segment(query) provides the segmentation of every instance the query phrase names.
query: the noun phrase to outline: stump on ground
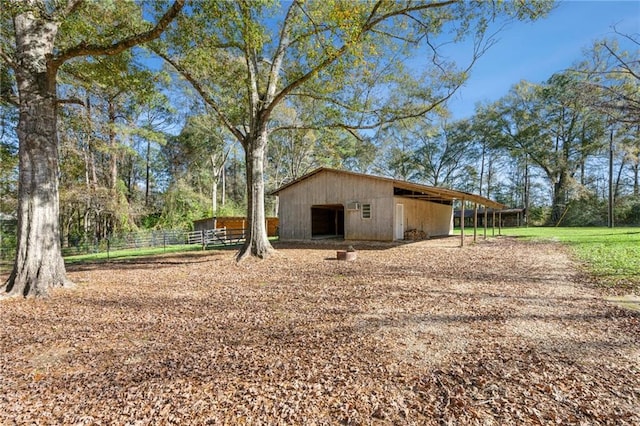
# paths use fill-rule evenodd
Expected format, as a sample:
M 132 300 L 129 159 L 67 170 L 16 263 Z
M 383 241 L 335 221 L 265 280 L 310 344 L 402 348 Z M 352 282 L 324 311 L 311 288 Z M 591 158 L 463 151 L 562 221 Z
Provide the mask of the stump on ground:
M 338 250 L 337 253 L 337 260 L 352 261 L 356 259 L 357 255 L 358 254 L 354 251 L 344 250 Z

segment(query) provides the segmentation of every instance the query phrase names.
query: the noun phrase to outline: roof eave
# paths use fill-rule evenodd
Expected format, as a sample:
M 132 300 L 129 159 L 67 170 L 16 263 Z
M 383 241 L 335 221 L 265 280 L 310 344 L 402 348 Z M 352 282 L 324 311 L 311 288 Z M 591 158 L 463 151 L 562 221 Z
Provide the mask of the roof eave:
M 481 196 L 460 191 L 437 187 L 433 187 L 385 177 L 375 176 L 354 172 L 323 167 L 320 167 L 282 186 L 268 194 L 274 196 L 291 186 L 296 184 L 323 171 L 325 171 L 364 177 L 380 180 L 389 181 L 395 186 L 410 190 L 414 190 L 434 194 L 441 198 L 451 201 L 467 201 L 476 202 L 487 207 L 501 210 L 507 207 L 505 205 Z

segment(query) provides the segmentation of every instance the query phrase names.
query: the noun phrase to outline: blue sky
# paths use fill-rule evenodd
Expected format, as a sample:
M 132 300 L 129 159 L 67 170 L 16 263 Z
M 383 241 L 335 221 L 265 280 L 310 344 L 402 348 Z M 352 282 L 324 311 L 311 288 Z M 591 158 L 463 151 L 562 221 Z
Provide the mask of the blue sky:
M 583 57 L 583 50 L 588 48 L 596 41 L 613 35 L 613 25 L 624 34 L 640 33 L 640 0 L 596 0 L 566 0 L 558 3 L 557 7 L 546 18 L 531 23 L 515 22 L 500 33 L 498 42 L 476 63 L 466 84 L 454 95 L 449 104 L 454 120 L 469 117 L 474 113 L 475 104 L 479 102 L 492 102 L 505 95 L 512 86 L 521 80 L 526 80 L 537 83 L 545 81 L 554 73 L 569 67 Z

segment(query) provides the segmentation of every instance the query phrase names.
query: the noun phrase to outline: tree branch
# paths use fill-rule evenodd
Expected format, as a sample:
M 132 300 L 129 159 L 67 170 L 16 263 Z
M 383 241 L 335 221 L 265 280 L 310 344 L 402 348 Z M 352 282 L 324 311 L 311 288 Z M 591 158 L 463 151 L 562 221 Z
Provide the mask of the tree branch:
M 245 135 L 233 125 L 219 107 L 215 99 L 211 96 L 200 82 L 186 69 L 168 55 L 156 48 L 151 49 L 165 61 L 169 64 L 185 78 L 200 95 L 209 107 L 211 107 L 218 117 L 231 133 L 242 143 L 245 139 Z
M 78 98 L 68 98 L 66 99 L 57 99 L 56 103 L 57 102 L 59 104 L 73 104 L 77 105 L 86 106 L 85 102 L 82 100 Z
M 2 46 L 0 46 L 0 59 L 6 63 L 9 67 L 15 70 L 17 67 L 17 65 L 11 56 L 8 55 L 2 48 Z
M 273 62 L 272 62 L 268 78 L 267 89 L 267 101 L 270 102 L 274 96 L 277 88 L 278 77 L 287 48 L 290 42 L 290 32 L 289 25 L 291 19 L 295 18 L 294 7 L 298 5 L 298 1 L 294 1 L 287 11 L 281 31 L 279 43 L 275 53 Z
M 302 75 L 285 87 L 277 94 L 264 111 L 266 115 L 270 114 L 277 104 L 278 104 L 291 92 L 309 80 L 336 61 L 341 57 L 346 54 L 350 47 L 350 44 L 345 42 L 342 46 L 306 73 Z M 367 33 L 373 30 L 379 24 L 390 18 L 415 11 L 444 7 L 455 3 L 459 0 L 447 0 L 434 3 L 420 3 L 416 5 L 391 11 L 375 18 L 375 15 L 382 2 L 377 2 L 372 11 L 367 21 L 360 30 L 357 38 L 361 39 Z M 302 5 L 297 6 L 302 7 Z
M 70 0 L 64 8 L 58 13 L 54 15 L 54 19 L 63 19 L 65 18 L 77 10 L 79 6 L 83 4 L 85 0 Z
M 6 94 L 6 93 L 1 96 L 0 95 L 0 100 L 4 101 L 11 105 L 15 107 L 19 107 L 19 101 L 18 97 L 11 93 Z
M 605 40 L 602 44 L 612 57 L 615 58 L 622 67 L 625 70 L 635 78 L 635 79 L 640 80 L 640 74 L 636 73 L 627 62 L 610 47 Z
M 63 51 L 53 57 L 51 64 L 57 68 L 69 59 L 80 56 L 105 55 L 114 55 L 122 52 L 132 47 L 152 40 L 160 36 L 162 33 L 181 11 L 184 5 L 185 0 L 176 0 L 173 4 L 152 29 L 146 32 L 128 37 L 115 43 L 108 45 L 89 44 L 85 41 L 81 42 L 80 44 Z
M 622 37 L 627 39 L 633 43 L 640 46 L 640 39 L 637 38 L 638 34 L 636 33 L 632 35 L 623 33 L 621 33 L 614 25 L 613 30 L 614 28 L 614 33 Z

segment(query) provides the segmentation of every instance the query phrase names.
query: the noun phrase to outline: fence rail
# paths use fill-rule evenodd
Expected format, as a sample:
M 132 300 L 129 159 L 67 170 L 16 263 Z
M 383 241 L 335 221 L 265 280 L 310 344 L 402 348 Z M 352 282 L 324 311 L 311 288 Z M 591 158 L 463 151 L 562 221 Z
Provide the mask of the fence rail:
M 180 245 L 187 244 L 185 237 L 185 232 L 181 230 L 158 230 L 156 231 L 149 231 L 114 235 L 108 238 L 91 242 L 86 241 L 82 241 L 67 247 L 63 247 L 63 255 L 67 256 L 71 255 L 93 253 L 106 252 L 118 250 L 149 248 L 165 247 L 173 245 Z
M 237 229 L 219 228 L 199 231 L 166 230 L 131 233 L 112 237 L 90 243 L 84 242 L 68 247 L 63 247 L 63 255 L 65 256 L 116 251 L 130 249 L 155 248 L 182 245 L 200 245 L 203 249 L 224 246 L 233 246 L 245 241 L 245 229 Z
M 67 247 L 62 248 L 63 256 L 107 253 L 107 257 L 111 252 L 128 249 L 165 248 L 170 246 L 189 245 L 198 245 L 203 249 L 232 246 L 244 243 L 246 236 L 246 228 L 218 228 L 197 231 L 167 230 L 145 231 L 112 236 L 106 239 L 91 242 L 83 241 L 78 241 Z M 0 272 L 6 272 L 12 267 L 15 254 L 15 229 L 8 229 L 4 227 L 0 231 Z
M 233 229 L 229 228 L 219 228 L 215 229 L 211 229 L 187 232 L 186 236 L 187 244 L 200 244 L 204 247 L 223 245 L 223 246 L 234 245 L 244 242 L 246 229 L 242 228 L 237 228 Z

